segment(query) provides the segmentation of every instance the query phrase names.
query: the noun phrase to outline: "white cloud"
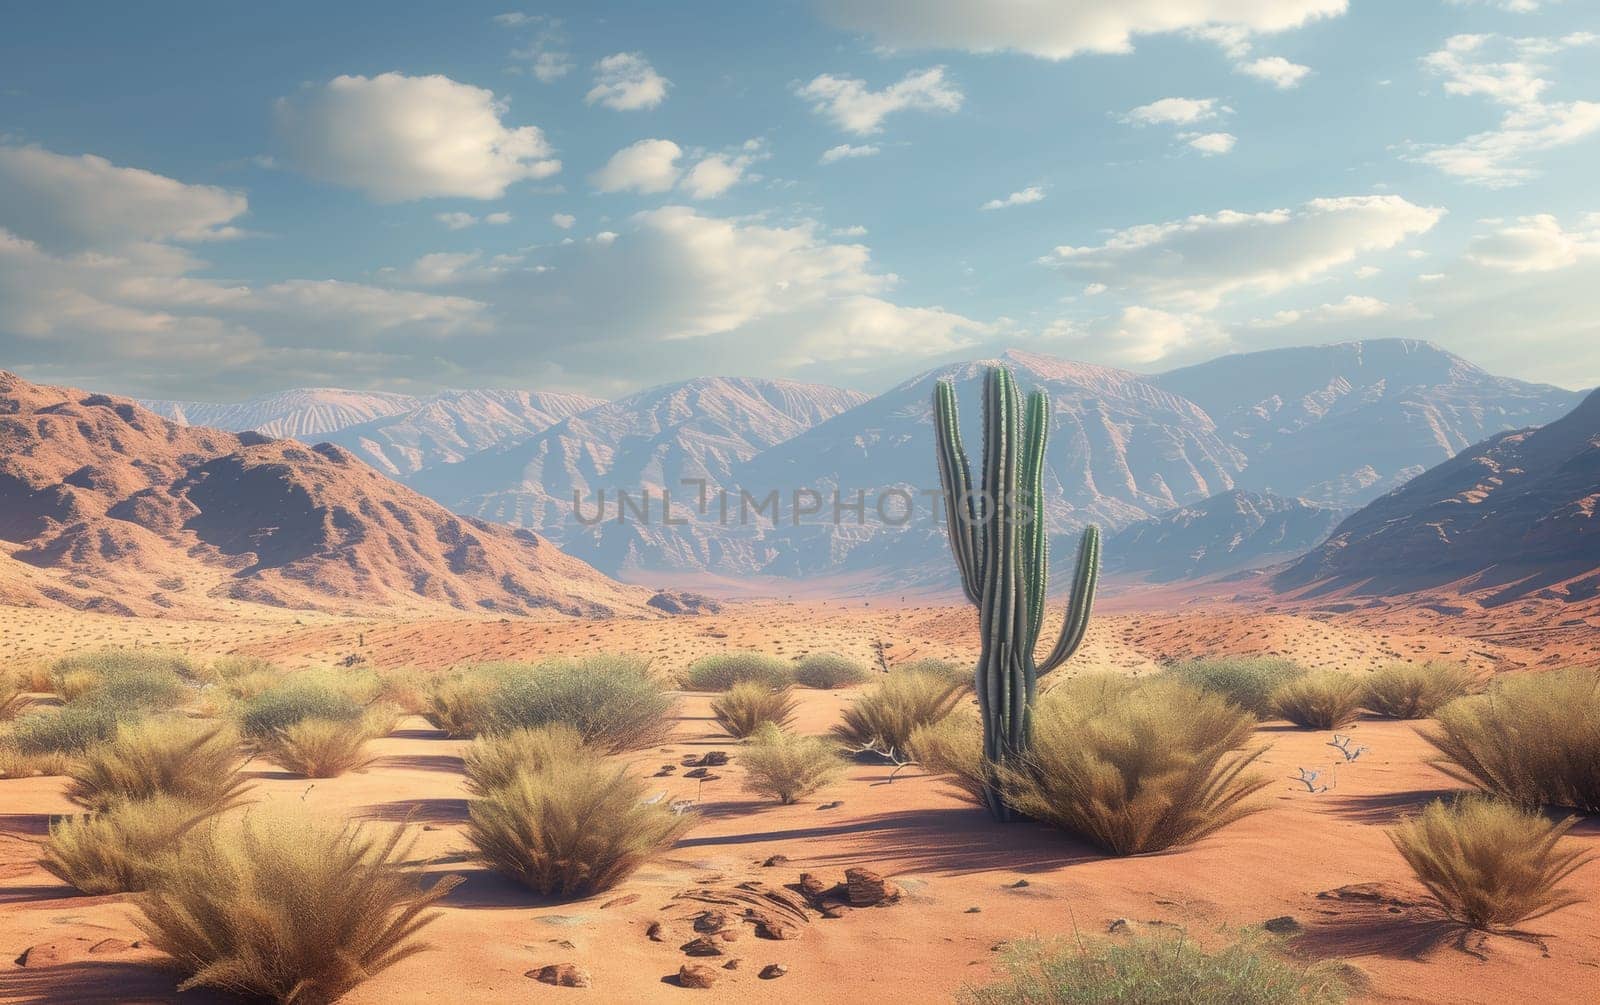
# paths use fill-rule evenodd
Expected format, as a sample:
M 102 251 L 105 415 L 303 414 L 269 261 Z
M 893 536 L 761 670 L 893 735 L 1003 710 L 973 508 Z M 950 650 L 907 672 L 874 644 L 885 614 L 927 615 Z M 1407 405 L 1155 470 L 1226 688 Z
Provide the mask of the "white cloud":
M 362 190 L 381 202 L 394 202 L 441 196 L 487 199 L 501 198 L 508 186 L 522 180 L 547 178 L 561 168 L 542 132 L 534 126 L 509 127 L 500 120 L 507 107 L 489 91 L 442 76 L 411 77 L 392 72 L 373 77 L 343 76 L 275 104 L 279 131 L 298 168 L 317 179 Z
M 502 225 L 511 222 L 513 216 L 507 212 L 499 212 L 487 214 L 481 218 L 472 214 L 464 212 L 446 212 L 435 214 L 435 219 L 451 230 L 462 230 L 479 224 Z
M 860 135 L 870 135 L 881 131 L 883 120 L 890 114 L 909 109 L 952 112 L 959 110 L 963 100 L 963 92 L 945 80 L 943 67 L 937 66 L 907 74 L 902 80 L 881 90 L 873 91 L 860 79 L 823 74 L 797 89 L 798 96 L 813 102 L 814 111 L 826 116 L 842 129 Z
M 614 192 L 630 190 L 642 193 L 656 193 L 670 190 L 678 181 L 680 173 L 677 161 L 684 151 L 675 142 L 662 139 L 645 139 L 637 142 L 615 153 L 602 168 L 591 176 L 591 182 L 600 192 Z
M 984 210 L 994 210 L 1039 202 L 1046 198 L 1043 188 L 1039 186 L 1030 186 L 1021 190 L 1014 192 L 1002 199 L 993 199 L 983 204 L 980 208 Z
M 1291 89 L 1297 87 L 1311 71 L 1309 67 L 1294 63 L 1280 56 L 1269 56 L 1241 63 L 1236 68 L 1238 72 L 1263 80 L 1280 89 Z
M 836 228 L 833 232 L 835 236 L 852 237 L 862 237 L 868 235 L 868 228 L 861 225 L 851 225 L 851 226 L 840 228 Z
M 1363 266 L 1356 269 L 1353 274 L 1357 279 L 1369 279 L 1381 274 L 1382 269 L 1374 266 Z
M 1414 234 L 1426 232 L 1442 217 L 1444 210 L 1415 205 L 1397 196 L 1352 196 L 1311 200 L 1298 208 L 1252 213 L 1227 210 L 1166 223 L 1137 226 L 1114 232 L 1099 246 L 1060 246 L 1045 261 L 1072 274 L 1104 283 L 1110 288 L 1167 306 L 1190 310 L 1210 310 L 1229 297 L 1240 294 L 1267 294 L 1307 282 L 1367 252 L 1392 248 Z
M 693 199 L 704 199 L 719 196 L 739 182 L 751 161 L 749 157 L 715 154 L 701 160 L 685 174 L 681 186 Z
M 641 53 L 618 53 L 601 59 L 595 66 L 595 83 L 584 99 L 590 104 L 599 103 L 616 110 L 627 111 L 651 109 L 661 104 L 666 98 L 670 81 L 660 75 Z
M 566 39 L 559 20 L 542 16 L 515 12 L 495 16 L 492 20 L 503 26 L 516 29 L 532 29 L 533 33 L 528 45 L 511 51 L 512 58 L 527 64 L 531 73 L 542 83 L 551 83 L 567 75 L 576 65 L 570 53 L 564 50 Z
M 1220 114 L 1228 113 L 1232 110 L 1222 105 L 1214 98 L 1197 99 L 1176 97 L 1167 97 L 1132 109 L 1123 117 L 1126 122 L 1139 125 L 1162 124 L 1187 125 L 1216 118 Z
M 982 53 L 1014 51 L 1055 61 L 1086 52 L 1123 54 L 1132 50 L 1134 37 L 1213 27 L 1232 29 L 1244 35 L 1293 29 L 1314 20 L 1344 14 L 1348 0 L 1121 0 L 1117 3 L 1071 2 L 1044 3 L 1039 0 L 818 0 L 824 16 L 840 27 L 869 33 L 890 47 L 908 49 L 952 49 Z
M 496 212 L 487 214 L 483 218 L 483 223 L 490 225 L 504 225 L 510 223 L 514 217 L 508 212 Z
M 1208 156 L 1226 154 L 1233 150 L 1238 139 L 1232 134 L 1225 132 L 1213 132 L 1200 134 L 1182 134 L 1189 146 Z
M 840 144 L 824 151 L 820 158 L 820 164 L 831 164 L 841 160 L 869 157 L 877 155 L 880 151 L 879 146 L 869 144 L 863 145 Z
M 1059 351 L 1076 356 L 1090 355 L 1118 365 L 1138 366 L 1156 363 L 1176 354 L 1202 347 L 1222 348 L 1229 342 L 1225 329 L 1209 319 L 1192 313 L 1176 313 L 1134 304 L 1117 314 L 1084 321 L 1059 319 L 1040 333 L 1043 340 Z
M 1497 188 L 1517 185 L 1537 175 L 1526 163 L 1531 155 L 1570 144 L 1600 131 L 1600 101 L 1545 102 L 1542 96 L 1550 85 L 1544 58 L 1567 49 L 1595 44 L 1600 37 L 1584 32 L 1553 38 L 1508 38 L 1492 35 L 1455 35 L 1442 48 L 1422 58 L 1423 67 L 1444 79 L 1444 91 L 1455 96 L 1481 96 L 1504 109 L 1498 128 L 1476 133 L 1453 145 L 1418 145 L 1410 158 L 1472 183 Z
M 1382 300 L 1372 297 L 1352 294 L 1335 303 L 1327 303 L 1308 309 L 1279 311 L 1270 317 L 1250 321 L 1251 328 L 1274 328 L 1306 323 L 1319 324 L 1374 319 L 1397 313 L 1396 308 Z
M 552 223 L 557 227 L 564 230 L 570 229 L 576 224 L 576 217 L 570 214 L 558 213 L 554 213 L 551 218 Z
M 1469 243 L 1464 256 L 1467 261 L 1485 268 L 1515 273 L 1542 272 L 1568 268 L 1583 259 L 1600 256 L 1600 225 L 1591 231 L 1566 231 L 1553 215 L 1541 214 L 1522 218 L 1487 233 L 1475 235 Z
M 233 222 L 248 210 L 245 195 L 215 186 L 187 184 L 150 171 L 118 166 L 96 155 L 68 156 L 35 147 L 0 146 L 0 225 L 51 250 L 77 250 L 89 247 L 116 247 L 139 241 L 207 241 L 240 235 Z
M 1445 0 L 1449 4 L 1455 6 L 1493 6 L 1511 13 L 1529 13 L 1536 12 L 1541 6 L 1540 0 Z
M 1094 282 L 1086 285 L 1083 290 L 1083 296 L 1096 296 L 1107 291 L 1108 287 L 1103 283 Z

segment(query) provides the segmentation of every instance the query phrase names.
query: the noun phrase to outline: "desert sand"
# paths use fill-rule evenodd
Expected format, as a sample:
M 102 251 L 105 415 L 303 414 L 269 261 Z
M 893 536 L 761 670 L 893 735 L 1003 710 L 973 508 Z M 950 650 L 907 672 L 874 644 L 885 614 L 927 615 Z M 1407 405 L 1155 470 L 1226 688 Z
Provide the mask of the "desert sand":
M 1117 937 L 1110 932 L 1177 926 L 1202 943 L 1224 938 L 1228 930 L 1287 916 L 1297 952 L 1350 961 L 1370 982 L 1358 1000 L 1402 1002 L 1584 1001 L 1600 979 L 1600 865 L 1573 877 L 1589 901 L 1539 920 L 1540 940 L 1475 936 L 1465 941 L 1445 922 L 1385 836 L 1385 825 L 1457 786 L 1432 766 L 1416 724 L 1366 719 L 1349 730 L 1370 752 L 1335 769 L 1329 734 L 1268 722 L 1266 810 L 1192 846 L 1156 855 L 1116 858 L 1039 824 L 999 824 L 918 769 L 855 763 L 842 782 L 790 807 L 742 793 L 738 748 L 709 718 L 707 694 L 686 694 L 671 744 L 624 759 L 641 775 L 679 765 L 651 789 L 698 802 L 698 824 L 674 849 L 604 894 L 574 902 L 552 903 L 467 860 L 461 747 L 415 717 L 372 746 L 377 759 L 365 772 L 310 782 L 253 762 L 257 799 L 302 801 L 327 812 L 416 831 L 428 871 L 465 876 L 425 935 L 434 948 L 384 972 L 349 995 L 348 1002 L 483 1002 L 583 995 L 599 1000 L 938 1001 L 993 976 L 998 946 L 1025 936 Z M 242 651 L 311 666 L 356 656 L 365 664 L 435 669 L 492 658 L 610 650 L 643 653 L 669 672 L 707 652 L 751 647 L 788 656 L 829 648 L 868 662 L 972 653 L 972 614 L 965 608 L 868 606 L 858 603 L 735 605 L 720 615 L 667 620 L 555 621 L 464 619 L 411 623 L 270 612 L 257 618 L 195 623 L 12 610 L 0 644 L 18 662 L 98 644 L 168 645 L 200 656 Z M 138 940 L 128 896 L 82 897 L 34 864 L 35 847 L 53 815 L 71 812 L 60 777 L 0 781 L 0 1002 L 172 1001 L 175 979 Z M 1410 611 L 1387 629 L 1324 614 L 1254 613 L 1218 606 L 1176 614 L 1117 612 L 1113 603 L 1068 671 L 1150 672 L 1163 660 L 1202 653 L 1278 652 L 1314 666 L 1361 668 L 1396 659 L 1461 658 L 1512 673 L 1544 655 L 1478 637 L 1450 635 Z M 792 940 L 759 939 L 747 925 L 722 956 L 694 961 L 679 948 L 695 936 L 689 918 L 705 905 L 684 893 L 713 895 L 750 880 L 781 889 L 808 872 L 832 885 L 851 867 L 871 868 L 901 889 L 898 902 L 797 922 Z M 805 691 L 797 730 L 822 734 L 852 697 L 845 691 Z M 589 991 L 551 988 L 525 975 L 560 962 L 577 964 L 594 980 Z M 681 761 L 715 749 L 733 756 L 707 783 L 684 779 Z M 720 978 L 711 992 L 679 988 L 672 979 L 684 962 L 708 962 Z M 1289 780 L 1303 766 L 1337 775 L 1333 789 L 1313 795 Z M 1573 834 L 1600 851 L 1600 822 L 1589 820 Z M 779 979 L 758 976 L 774 962 L 788 969 Z

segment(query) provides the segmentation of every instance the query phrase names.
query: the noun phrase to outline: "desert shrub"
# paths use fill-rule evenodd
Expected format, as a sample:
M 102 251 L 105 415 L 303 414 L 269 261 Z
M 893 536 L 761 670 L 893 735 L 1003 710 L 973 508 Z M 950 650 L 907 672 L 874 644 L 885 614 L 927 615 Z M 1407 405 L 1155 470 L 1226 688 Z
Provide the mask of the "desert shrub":
M 150 799 L 117 801 L 101 811 L 67 818 L 53 824 L 41 849 L 40 866 L 84 893 L 94 895 L 140 891 L 146 889 L 176 859 L 182 838 L 192 829 L 230 805 L 226 803 L 196 804 L 168 795 L 158 795 Z
M 86 749 L 70 766 L 67 798 L 91 810 L 104 810 L 120 801 L 143 800 L 166 794 L 200 807 L 230 802 L 248 784 L 240 772 L 245 760 L 239 748 L 239 737 L 230 725 L 163 716 L 119 724 L 111 738 Z
M 225 679 L 218 686 L 223 692 L 233 698 L 248 701 L 266 692 L 283 686 L 287 679 L 285 674 L 275 670 L 251 672 Z
M 1035 709 L 1029 751 L 1020 761 L 996 770 L 1007 799 L 1022 813 L 1080 835 L 1115 854 L 1136 854 L 1191 843 L 1263 807 L 1249 799 L 1270 783 L 1247 769 L 1266 749 L 1264 745 L 1242 750 L 1256 725 L 1254 716 L 1222 697 L 1173 680 L 1156 680 L 1131 688 L 1098 686 L 1093 677 L 1070 681 L 1042 697 Z
M 1272 694 L 1273 711 L 1277 716 L 1304 727 L 1319 729 L 1338 729 L 1357 719 L 1363 696 L 1363 682 L 1354 675 L 1335 671 L 1319 671 L 1297 677 L 1279 686 Z
M 379 672 L 377 697 L 381 700 L 392 704 L 409 716 L 423 714 L 428 710 L 430 691 L 428 677 L 420 671 L 406 669 Z
M 184 680 L 193 678 L 196 669 L 185 657 L 153 650 L 127 650 L 105 649 L 79 654 L 59 660 L 52 666 L 52 675 L 56 682 L 56 690 L 67 702 L 103 701 L 119 709 L 169 710 L 183 703 L 192 692 Z
M 375 739 L 388 736 L 397 728 L 402 714 L 400 708 L 391 702 L 379 700 L 368 706 L 364 711 L 360 726 L 361 731 L 369 738 Z
M 1302 675 L 1306 672 L 1291 660 L 1274 657 L 1215 657 L 1180 662 L 1168 667 L 1166 674 L 1206 691 L 1220 694 L 1260 718 L 1269 718 L 1275 714 L 1271 699 L 1274 692 L 1285 683 Z
M 442 730 L 451 738 L 465 738 L 474 736 L 483 731 L 489 719 L 488 695 L 499 683 L 481 674 L 468 673 L 437 679 L 429 689 L 427 704 L 422 713 L 432 726 Z
M 34 662 L 24 666 L 15 672 L 15 680 L 22 691 L 33 693 L 54 693 L 54 680 L 51 674 L 49 665 L 42 662 Z
M 820 737 L 794 735 L 785 732 L 771 722 L 765 722 L 751 734 L 751 742 L 740 752 L 740 763 L 745 769 L 744 788 L 748 791 L 776 798 L 783 804 L 791 804 L 837 780 L 843 771 L 844 761 L 836 745 Z
M 756 680 L 737 684 L 711 702 L 711 711 L 718 724 L 733 737 L 742 738 L 749 736 L 761 726 L 770 723 L 782 728 L 792 721 L 797 704 L 789 687 L 775 689 Z
M 1360 983 L 1351 978 L 1349 966 L 1332 962 L 1305 964 L 1290 961 L 1272 950 L 1263 937 L 1247 935 L 1211 953 L 1181 934 L 1159 934 L 1120 940 L 1027 940 L 1010 945 L 1000 960 L 1007 979 L 991 986 L 968 989 L 959 999 L 969 1005 L 1169 1005 L 1180 1002 L 1200 1005 L 1338 1005 Z
M 1377 671 L 1366 681 L 1362 704 L 1379 715 L 1399 719 L 1416 719 L 1428 717 L 1450 701 L 1481 689 L 1481 679 L 1470 667 L 1460 664 L 1441 662 L 1430 662 L 1425 664 L 1392 664 Z
M 756 652 L 724 652 L 703 657 L 691 663 L 684 676 L 684 684 L 689 691 L 724 691 L 739 683 L 758 682 L 773 687 L 787 686 L 793 682 L 793 665 L 781 659 Z
M 1593 857 L 1574 842 L 1561 841 L 1577 820 L 1576 816 L 1556 823 L 1539 814 L 1487 796 L 1470 794 L 1449 803 L 1436 799 L 1418 816 L 1401 822 L 1389 835 L 1420 881 L 1453 919 L 1477 929 L 1503 929 L 1537 918 L 1584 899 L 1559 884 Z
M 261 657 L 236 655 L 218 658 L 210 666 L 210 677 L 216 681 L 232 681 L 248 677 L 281 677 L 285 672 L 271 661 Z
M 389 828 L 387 834 L 352 823 L 322 821 L 302 809 L 268 808 L 198 830 L 184 846 L 184 852 L 137 903 L 142 915 L 136 922 L 149 944 L 170 956 L 187 977 L 180 990 L 203 986 L 242 996 L 291 1003 L 330 1002 L 392 964 L 427 948 L 415 935 L 437 916 L 427 909 L 461 881 L 446 875 L 424 891 L 421 871 L 408 863 L 413 846 L 402 828 Z
M 975 677 L 975 664 L 929 657 L 924 657 L 891 667 L 890 674 L 907 673 L 932 676 L 969 689 L 973 686 Z
M 27 703 L 28 700 L 22 688 L 20 680 L 10 677 L 0 677 L 0 722 L 9 721 L 15 717 Z
M 545 896 L 575 897 L 604 891 L 630 874 L 653 855 L 671 846 L 691 826 L 693 816 L 676 813 L 663 804 L 643 802 L 645 783 L 629 776 L 625 768 L 614 768 L 592 759 L 564 759 L 535 770 L 520 771 L 508 782 L 470 802 L 467 835 L 481 861 Z
M 884 680 L 859 696 L 843 713 L 843 722 L 833 727 L 834 735 L 852 750 L 871 752 L 891 758 L 905 757 L 908 753 L 910 736 L 919 727 L 937 723 L 951 713 L 961 702 L 964 692 L 963 687 L 939 676 L 920 672 L 903 671 L 889 674 Z
M 365 713 L 364 705 L 350 694 L 314 679 L 295 679 L 291 678 L 244 701 L 239 710 L 240 728 L 246 738 L 256 743 L 303 720 L 316 719 L 347 724 L 354 731 L 359 731 L 359 724 Z
M 676 703 L 649 672 L 647 662 L 636 658 L 600 655 L 576 660 L 560 660 L 538 665 L 523 673 L 499 673 L 499 682 L 487 695 L 485 731 L 500 732 L 563 723 L 575 728 L 588 746 L 609 753 L 643 748 L 665 742 L 673 727 L 668 717 Z
M 982 725 L 970 716 L 952 714 L 932 724 L 920 726 L 910 735 L 910 752 L 917 763 L 928 773 L 944 776 L 974 802 L 983 803 L 988 770 L 983 754 Z
M 1584 668 L 1503 676 L 1484 694 L 1459 698 L 1436 711 L 1437 727 L 1422 734 L 1443 756 L 1433 763 L 1452 777 L 1528 807 L 1554 805 L 1600 814 L 1600 672 Z
M 110 738 L 115 733 L 119 720 L 118 710 L 107 704 L 99 702 L 68 703 L 59 709 L 31 713 L 18 719 L 9 732 L 9 742 L 21 755 L 58 754 L 74 755 Z M 122 718 L 130 720 L 138 717 L 137 710 L 130 710 Z
M 863 666 L 843 656 L 833 653 L 812 653 L 800 659 L 793 669 L 794 682 L 803 687 L 821 690 L 830 690 L 864 683 L 872 677 L 872 673 Z
M 274 764 L 293 774 L 309 778 L 330 778 L 365 767 L 372 759 L 365 750 L 370 736 L 356 723 L 312 717 L 291 723 L 260 738 L 257 742 L 261 755 Z
M 479 795 L 484 795 L 510 782 L 521 772 L 541 770 L 556 762 L 574 759 L 597 758 L 599 754 L 585 748 L 581 735 L 571 725 L 557 723 L 531 729 L 519 729 L 504 733 L 484 736 L 474 741 L 462 757 L 469 790 Z

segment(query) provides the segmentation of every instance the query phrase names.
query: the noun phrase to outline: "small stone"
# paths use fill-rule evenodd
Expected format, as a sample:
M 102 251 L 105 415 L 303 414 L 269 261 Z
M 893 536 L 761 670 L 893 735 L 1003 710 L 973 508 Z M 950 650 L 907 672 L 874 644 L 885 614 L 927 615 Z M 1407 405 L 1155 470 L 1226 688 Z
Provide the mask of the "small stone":
M 837 919 L 845 916 L 849 909 L 843 905 L 837 904 L 829 904 L 820 908 L 821 916 L 826 919 Z
M 1113 934 L 1118 934 L 1131 933 L 1135 927 L 1132 922 L 1125 918 L 1119 918 L 1112 921 L 1108 927 L 1108 933 Z
M 640 900 L 640 894 L 636 893 L 631 893 L 607 901 L 601 905 L 601 910 L 628 905 Z
M 899 890 L 881 876 L 873 871 L 858 867 L 845 870 L 848 895 L 848 900 L 851 906 L 860 907 L 872 906 L 896 899 L 899 895 Z
M 718 750 L 713 750 L 706 753 L 701 757 L 699 763 L 704 766 L 722 766 L 729 763 L 729 756 L 727 752 Z
M 800 933 L 798 927 L 768 915 L 758 913 L 748 915 L 755 925 L 755 934 L 760 938 L 775 940 L 787 940 L 797 938 Z
M 801 893 L 809 899 L 815 901 L 822 897 L 830 888 L 825 882 L 814 874 L 809 873 L 802 873 L 797 884 Z
M 696 916 L 693 925 L 695 931 L 705 933 L 717 932 L 726 927 L 729 922 L 728 916 L 719 911 L 706 911 Z
M 676 769 L 673 765 L 664 765 L 661 769 L 656 772 L 653 777 L 664 777 L 669 776 L 675 773 Z
M 768 858 L 762 863 L 764 867 L 773 867 L 787 864 L 790 860 L 786 855 L 780 854 L 775 854 Z
M 651 921 L 647 927 L 646 934 L 650 940 L 658 942 L 664 941 L 662 925 L 659 921 Z
M 542 983 L 558 987 L 587 988 L 592 987 L 592 980 L 587 971 L 571 963 L 550 964 L 535 970 L 526 971 L 525 975 Z
M 702 779 L 707 777 L 710 773 L 708 769 L 704 767 L 697 767 L 685 773 L 683 777 L 687 779 Z
M 1276 934 L 1291 934 L 1300 932 L 1302 927 L 1293 916 L 1284 915 L 1269 919 L 1262 923 L 1262 927 L 1267 931 Z
M 681 758 L 680 763 L 684 766 L 689 767 L 693 767 L 699 764 L 699 757 L 693 754 L 689 754 Z
M 709 989 L 716 983 L 718 976 L 716 970 L 704 965 L 686 963 L 680 967 L 678 974 L 678 982 L 682 987 L 697 989 Z
M 822 811 L 835 809 L 843 805 L 843 801 L 832 801 L 818 806 L 817 810 Z
M 965 913 L 970 914 L 974 914 L 981 913 L 982 908 L 977 906 L 973 906 L 966 909 Z
M 738 970 L 741 963 L 740 959 L 736 958 L 733 958 L 726 961 L 723 965 L 723 970 Z
M 714 773 L 706 773 L 700 777 L 700 781 L 705 782 L 712 782 L 720 779 L 722 777 Z
M 1031 885 L 1029 881 L 1025 879 L 1020 879 L 1009 885 L 1009 888 L 1016 889 L 1026 888 Z
M 700 936 L 683 945 L 680 949 L 687 955 L 700 957 L 709 956 L 723 956 L 723 950 L 716 942 L 705 936 Z
M 108 938 L 93 941 L 85 937 L 72 937 L 52 942 L 39 944 L 28 948 L 15 960 L 17 965 L 26 968 L 50 967 L 68 963 L 88 955 L 100 955 L 123 952 L 135 948 L 135 944 L 120 939 Z
M 787 974 L 788 970 L 787 966 L 782 964 L 775 963 L 766 965 L 759 973 L 759 977 L 764 980 L 770 980 L 779 978 Z

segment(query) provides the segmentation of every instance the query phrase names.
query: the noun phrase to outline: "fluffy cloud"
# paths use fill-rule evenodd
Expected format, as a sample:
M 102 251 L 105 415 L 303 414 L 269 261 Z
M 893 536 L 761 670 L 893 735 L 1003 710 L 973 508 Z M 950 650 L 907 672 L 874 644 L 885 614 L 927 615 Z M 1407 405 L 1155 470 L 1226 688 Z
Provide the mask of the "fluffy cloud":
M 511 29 L 532 30 L 528 45 L 511 51 L 512 58 L 527 65 L 531 73 L 542 83 L 550 83 L 567 75 L 575 66 L 574 58 L 563 47 L 567 41 L 558 20 L 540 15 L 531 15 L 520 12 L 511 12 L 492 17 L 495 23 Z
M 1189 146 L 1207 156 L 1221 155 L 1231 152 L 1236 144 L 1237 139 L 1233 134 L 1225 132 L 1213 132 L 1196 134 L 1181 134 L 1181 138 L 1185 140 Z
M 479 224 L 498 225 L 503 225 L 511 222 L 513 216 L 507 212 L 499 212 L 487 214 L 481 217 L 464 212 L 435 213 L 435 219 L 451 230 L 462 230 Z
M 489 91 L 442 76 L 411 77 L 391 72 L 374 77 L 344 76 L 275 104 L 279 133 L 298 167 L 313 178 L 362 190 L 378 201 L 395 202 L 442 196 L 488 199 L 501 198 L 508 186 L 522 180 L 547 178 L 561 168 L 542 132 L 534 126 L 509 127 L 501 121 L 507 106 Z
M 1155 301 L 1158 305 L 1189 310 L 1210 310 L 1233 295 L 1273 293 L 1316 278 L 1363 253 L 1391 248 L 1413 235 L 1427 231 L 1444 215 L 1441 209 L 1415 205 L 1397 196 L 1353 196 L 1312 200 L 1298 208 L 1251 213 L 1230 210 L 1114 232 L 1099 246 L 1060 246 L 1045 261 L 1079 278 L 1102 282 L 1114 290 Z
M 1138 125 L 1162 124 L 1167 125 L 1187 125 L 1216 118 L 1220 114 L 1232 112 L 1213 98 L 1198 99 L 1169 97 L 1133 108 L 1124 117 L 1125 121 Z
M 1544 59 L 1566 49 L 1595 44 L 1600 37 L 1583 32 L 1560 37 L 1508 39 L 1493 35 L 1456 35 L 1447 40 L 1444 47 L 1423 58 L 1423 67 L 1443 79 L 1445 92 L 1456 96 L 1481 96 L 1504 109 L 1498 128 L 1476 133 L 1455 144 L 1417 147 L 1411 158 L 1464 180 L 1490 187 L 1506 187 L 1519 184 L 1537 175 L 1526 163 L 1531 155 L 1567 145 L 1600 131 L 1600 101 L 1547 102 L 1541 97 L 1550 84 Z
M 721 195 L 743 179 L 745 171 L 754 161 L 750 155 L 713 154 L 701 160 L 685 174 L 680 187 L 694 199 L 712 198 Z
M 1175 313 L 1135 304 L 1118 313 L 1086 321 L 1059 320 L 1040 333 L 1047 348 L 1079 357 L 1091 357 L 1122 366 L 1143 366 L 1164 361 L 1177 354 L 1226 348 L 1229 340 L 1225 329 L 1209 319 L 1192 313 Z
M 980 208 L 984 210 L 995 210 L 1034 203 L 1042 201 L 1045 197 L 1044 188 L 1037 186 L 1030 186 L 1021 190 L 1014 192 L 1002 199 L 993 199 L 983 204 Z
M 1016 51 L 1051 60 L 1065 59 L 1084 52 L 1121 53 L 1132 51 L 1134 37 L 1216 27 L 1232 29 L 1243 34 L 1277 32 L 1295 28 L 1317 19 L 1340 15 L 1347 9 L 1347 0 L 1126 0 L 1113 4 L 1074 0 L 1052 3 L 1035 0 L 818 0 L 823 16 L 840 27 L 869 33 L 889 47 L 911 49 L 954 49 L 972 52 Z
M 670 190 L 678 182 L 680 171 L 677 162 L 683 151 L 679 145 L 669 140 L 646 138 L 616 152 L 602 168 L 591 176 L 590 181 L 598 191 L 609 193 L 628 190 L 644 193 L 656 193 Z
M 813 102 L 814 111 L 831 119 L 839 128 L 860 135 L 870 135 L 881 131 L 883 121 L 888 115 L 908 109 L 953 112 L 960 109 L 964 96 L 959 89 L 945 80 L 943 66 L 908 73 L 902 80 L 884 89 L 874 91 L 861 79 L 822 74 L 796 90 L 800 97 Z
M 834 163 L 841 160 L 869 157 L 877 155 L 880 151 L 879 146 L 868 144 L 861 145 L 841 144 L 825 150 L 820 159 L 820 163 L 825 165 Z
M 1258 328 L 1284 327 L 1303 323 L 1322 324 L 1358 320 L 1369 320 L 1397 313 L 1393 306 L 1377 298 L 1352 294 L 1335 303 L 1326 303 L 1313 308 L 1279 311 L 1269 317 L 1252 321 L 1250 326 Z
M 576 222 L 576 217 L 570 214 L 556 213 L 551 216 L 551 222 L 557 227 L 564 230 L 572 229 Z
M 1280 89 L 1291 89 L 1297 87 L 1311 71 L 1309 67 L 1294 63 L 1280 56 L 1269 56 L 1239 63 L 1236 68 L 1238 72 L 1263 80 Z
M 598 103 L 616 110 L 627 111 L 651 109 L 661 104 L 666 98 L 670 82 L 656 71 L 640 53 L 618 53 L 600 60 L 595 66 L 595 83 L 584 99 L 590 104 Z
M 1544 272 L 1567 268 L 1586 258 L 1600 257 L 1600 220 L 1590 221 L 1596 225 L 1592 231 L 1567 232 L 1553 215 L 1542 214 L 1523 217 L 1511 223 L 1502 225 L 1490 232 L 1473 236 L 1464 256 L 1468 262 L 1490 269 L 1515 273 Z
M 140 241 L 203 241 L 238 236 L 234 221 L 248 210 L 246 196 L 215 186 L 186 184 L 146 170 L 117 166 L 96 155 L 67 156 L 36 147 L 0 146 L 0 225 L 44 247 L 56 250 L 80 250 L 92 247 L 117 247 Z

